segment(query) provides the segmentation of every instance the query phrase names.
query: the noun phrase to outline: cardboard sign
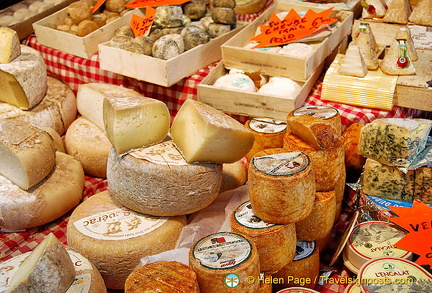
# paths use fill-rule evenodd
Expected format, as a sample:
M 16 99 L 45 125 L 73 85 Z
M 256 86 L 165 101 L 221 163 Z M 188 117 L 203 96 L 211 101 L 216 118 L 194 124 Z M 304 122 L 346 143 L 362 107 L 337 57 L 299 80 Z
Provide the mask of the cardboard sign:
M 180 5 L 189 1 L 191 0 L 133 0 L 125 5 L 125 7 L 134 8 L 141 8 L 149 6 L 155 7 L 167 5 Z
M 98 1 L 92 8 L 91 13 L 93 14 L 98 8 L 99 10 L 99 7 L 107 0 L 98 0 Z
M 157 10 L 151 7 L 147 7 L 146 10 L 146 14 L 144 18 L 139 16 L 140 15 L 133 14 L 131 19 L 130 26 L 132 29 L 135 37 L 143 36 L 147 35 L 152 25 L 154 20 L 154 16 Z
M 249 39 L 260 43 L 253 48 L 256 48 L 284 45 L 301 39 L 311 35 L 326 27 L 329 28 L 331 24 L 335 23 L 338 19 L 328 17 L 334 7 L 332 7 L 318 13 L 310 9 L 306 13 L 303 18 L 292 8 L 282 21 L 274 12 L 271 16 L 267 25 L 260 25 L 261 33 Z
M 409 231 L 409 233 L 396 243 L 396 246 L 417 254 L 420 256 L 416 261 L 417 264 L 422 265 L 428 265 L 432 266 L 432 207 L 431 207 L 419 200 L 414 200 L 412 207 L 390 207 L 399 217 L 391 217 L 389 220 L 395 223 Z

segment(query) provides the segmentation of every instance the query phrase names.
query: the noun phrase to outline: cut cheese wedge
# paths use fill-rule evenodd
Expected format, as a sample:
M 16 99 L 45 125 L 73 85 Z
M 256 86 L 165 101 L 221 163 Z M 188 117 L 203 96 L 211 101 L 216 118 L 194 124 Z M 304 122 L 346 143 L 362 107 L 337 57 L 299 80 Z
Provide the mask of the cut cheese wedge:
M 12 275 L 7 293 L 30 292 L 65 292 L 75 279 L 76 273 L 75 268 L 67 251 L 60 241 L 51 232 L 32 252 L 24 261 L 18 270 Z
M 105 131 L 109 140 L 118 154 L 122 154 L 131 150 L 152 145 L 160 142 L 168 135 L 170 123 L 170 114 L 167 106 L 164 102 L 154 99 L 141 96 L 134 96 L 132 97 L 120 97 L 105 99 L 103 103 L 103 115 Z
M 16 31 L 8 27 L 0 27 L 0 63 L 9 63 L 21 54 L 20 40 Z
M 56 152 L 53 140 L 48 133 L 23 121 L 18 120 L 0 120 L 0 174 L 7 178 L 22 189 L 26 190 L 41 182 L 54 168 Z
M 189 99 L 184 102 L 174 120 L 171 129 L 171 135 L 172 139 L 183 155 L 188 163 L 197 162 L 232 163 L 239 160 L 247 154 L 253 146 L 254 140 L 254 134 L 242 124 L 236 120 L 222 112 L 208 105 Z

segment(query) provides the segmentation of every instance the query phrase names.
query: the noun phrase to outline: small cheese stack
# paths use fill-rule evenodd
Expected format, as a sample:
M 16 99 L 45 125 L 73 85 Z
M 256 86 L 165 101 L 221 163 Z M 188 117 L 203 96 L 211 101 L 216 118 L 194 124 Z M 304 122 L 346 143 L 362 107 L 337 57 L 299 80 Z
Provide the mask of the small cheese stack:
M 90 260 L 98 269 L 104 279 L 107 288 L 114 289 L 123 289 L 126 279 L 137 265 L 142 257 L 173 249 L 183 227 L 186 223 L 186 218 L 182 216 L 176 217 L 153 217 L 137 213 L 116 204 L 112 201 L 107 190 L 92 196 L 77 207 L 72 213 L 68 222 L 67 231 L 68 246 Z
M 307 218 L 299 222 L 295 223 L 296 233 L 298 241 L 311 241 L 318 240 L 323 238 L 329 234 L 333 226 L 336 213 L 336 200 L 334 191 L 328 191 L 326 192 L 316 192 L 314 206 L 312 211 Z
M 32 48 L 27 46 L 21 45 L 21 54 L 8 63 L 0 63 L 0 91 L 2 94 L 0 97 L 0 101 L 5 102 L 25 110 L 30 109 L 39 103 L 45 96 L 47 89 L 47 73 L 45 64 L 39 52 Z
M 296 228 L 294 223 L 290 224 L 280 225 L 268 223 L 262 220 L 256 216 L 249 201 L 247 201 L 240 205 L 231 215 L 231 231 L 245 236 L 253 242 L 254 242 L 257 248 L 260 261 L 260 271 L 273 273 L 279 270 L 293 260 L 295 255 L 296 242 Z
M 16 31 L 8 27 L 0 27 L 0 64 L 8 63 L 12 61 L 21 54 L 21 50 L 20 41 L 18 35 Z
M 188 163 L 197 162 L 230 163 L 240 160 L 249 152 L 253 145 L 254 141 L 254 134 L 239 122 L 226 114 L 210 106 L 200 102 L 188 99 L 183 104 L 173 121 L 171 128 L 171 137 L 176 146 L 177 146 Z
M 67 131 L 65 137 L 65 142 L 66 152 L 81 162 L 85 173 L 90 176 L 105 178 L 106 175 L 108 156 L 112 146 L 104 131 L 82 116 L 76 119 L 70 126 Z
M 48 133 L 23 121 L 16 119 L 2 119 L 0 122 L 0 162 L 0 174 L 7 178 L 22 189 L 27 190 L 39 183 L 53 170 L 55 162 L 55 156 L 56 152 L 53 140 Z
M 51 232 L 30 254 L 24 261 L 17 271 L 11 276 L 7 293 L 31 292 L 65 292 L 75 279 L 76 273 L 73 263 L 66 249 L 58 239 Z
M 167 216 L 184 215 L 198 211 L 209 205 L 217 196 L 221 185 L 222 175 L 222 164 L 204 163 L 188 164 L 184 159 L 171 141 L 169 140 L 156 145 L 139 149 L 120 158 L 113 148 L 108 156 L 107 177 L 110 188 L 110 194 L 114 200 L 131 209 L 142 213 L 157 216 Z
M 149 292 L 170 293 L 174 292 L 183 293 L 200 293 L 196 274 L 190 267 L 182 263 L 175 261 L 158 261 L 156 262 L 147 264 L 136 269 L 128 276 L 125 282 L 125 293 L 142 293 Z
M 257 153 L 252 159 L 249 165 L 248 178 L 248 190 L 254 213 L 263 220 L 270 223 L 281 224 L 286 224 L 298 222 L 306 218 L 312 212 L 315 195 L 315 169 L 308 156 L 301 152 L 290 152 L 281 148 L 269 149 Z
M 258 252 L 254 243 L 245 237 L 239 234 L 230 232 L 218 232 L 207 236 L 196 242 L 190 250 L 189 257 L 189 264 L 196 273 L 201 292 L 211 293 L 215 292 L 225 292 L 228 284 L 236 284 L 231 282 L 226 278 L 233 278 L 233 282 L 237 281 L 238 285 L 228 289 L 230 292 L 251 293 L 258 292 L 259 282 L 251 283 L 247 281 L 252 276 L 258 278 L 260 274 L 260 268 Z
M 272 148 L 281 148 L 283 145 L 283 138 L 287 128 L 287 124 L 282 121 L 278 121 L 268 118 L 251 118 L 250 120 L 246 121 L 245 125 L 254 135 L 254 143 L 250 151 L 246 154 L 246 158 L 250 161 L 250 160 L 256 153 L 265 149 Z
M 148 146 L 160 142 L 168 135 L 170 124 L 170 116 L 168 108 L 164 102 L 154 99 L 141 96 L 135 96 L 133 97 L 115 97 L 108 99 L 104 99 L 103 104 L 103 118 L 106 135 L 118 154 L 123 154 L 133 149 Z
M 296 255 L 293 261 L 277 272 L 273 274 L 273 278 L 280 278 L 284 281 L 276 283 L 273 286 L 276 291 L 291 287 L 297 287 L 314 288 L 318 279 L 320 264 L 320 257 L 319 250 L 314 241 L 308 242 L 301 241 L 297 242 Z

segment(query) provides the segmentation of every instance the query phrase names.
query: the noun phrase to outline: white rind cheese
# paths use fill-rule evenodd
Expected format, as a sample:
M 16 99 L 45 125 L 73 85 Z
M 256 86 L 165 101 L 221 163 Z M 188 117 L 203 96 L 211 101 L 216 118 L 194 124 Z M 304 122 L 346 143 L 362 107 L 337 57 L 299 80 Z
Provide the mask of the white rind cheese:
M 197 162 L 232 163 L 239 160 L 247 154 L 253 146 L 254 138 L 253 133 L 240 123 L 231 117 L 220 111 L 208 105 L 189 99 L 184 102 L 174 119 L 171 129 L 171 135 L 172 139 L 183 155 L 188 163 Z
M 16 58 L 10 62 L 5 64 L 0 64 L 0 91 L 2 94 L 0 100 L 26 110 L 31 108 L 38 104 L 45 96 L 47 89 L 47 73 L 45 64 L 39 52 L 32 48 L 27 46 L 21 45 L 21 54 Z
M 52 170 L 54 166 L 56 152 L 53 140 L 48 133 L 21 120 L 0 120 L 0 174 L 7 178 L 22 189 L 27 190 L 42 181 Z
M 0 27 L 0 64 L 8 63 L 12 61 L 21 54 L 21 50 L 20 41 L 18 35 L 16 31 L 8 27 Z

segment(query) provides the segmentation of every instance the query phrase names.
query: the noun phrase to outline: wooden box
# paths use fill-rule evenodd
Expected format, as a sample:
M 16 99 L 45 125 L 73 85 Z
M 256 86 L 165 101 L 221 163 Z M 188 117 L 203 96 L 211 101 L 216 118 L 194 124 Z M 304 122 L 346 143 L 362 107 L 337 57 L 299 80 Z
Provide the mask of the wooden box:
M 166 60 L 160 59 L 145 55 L 132 52 L 109 46 L 109 41 L 99 45 L 99 59 L 101 69 L 110 71 L 140 80 L 168 87 L 193 74 L 200 69 L 208 65 L 221 59 L 221 53 L 220 46 L 226 41 L 245 27 L 245 23 L 237 23 L 237 27 L 224 35 L 210 40 L 208 43 L 195 47 L 183 53 L 176 57 Z
M 314 46 L 315 49 L 312 55 L 306 58 L 296 58 L 275 53 L 265 52 L 243 48 L 256 33 L 259 26 L 267 23 L 272 13 L 276 13 L 282 11 L 288 11 L 293 9 L 299 13 L 311 9 L 317 12 L 325 10 L 305 5 L 292 3 L 278 2 L 269 8 L 237 35 L 222 45 L 222 54 L 223 62 L 226 68 L 237 68 L 249 71 L 260 71 L 264 74 L 272 76 L 282 76 L 289 77 L 297 81 L 307 81 L 308 79 L 323 62 L 339 45 L 351 32 L 353 20 L 353 13 L 349 11 L 334 11 L 335 15 L 330 16 L 340 19 L 340 24 L 332 30 L 332 34 Z
M 51 28 L 50 25 L 54 25 L 63 24 L 64 20 L 67 16 L 67 8 L 65 8 L 33 24 L 34 31 L 39 44 L 82 58 L 88 59 L 93 55 L 98 52 L 98 45 L 111 39 L 116 29 L 122 26 L 129 25 L 130 17 L 134 10 L 129 11 L 123 16 L 107 24 L 95 31 L 83 37 L 78 36 Z
M 296 108 L 302 106 L 320 75 L 324 66 L 324 62 L 313 72 L 306 82 L 301 82 L 302 88 L 298 96 L 291 98 L 285 98 L 274 96 L 266 95 L 256 92 L 245 92 L 238 90 L 223 89 L 218 87 L 213 86 L 214 82 L 221 76 L 226 74 L 227 70 L 221 62 L 218 66 L 211 71 L 208 76 L 204 78 L 197 88 L 198 94 L 197 100 L 212 106 L 229 114 L 242 115 L 252 117 L 265 117 L 285 121 L 288 113 Z

